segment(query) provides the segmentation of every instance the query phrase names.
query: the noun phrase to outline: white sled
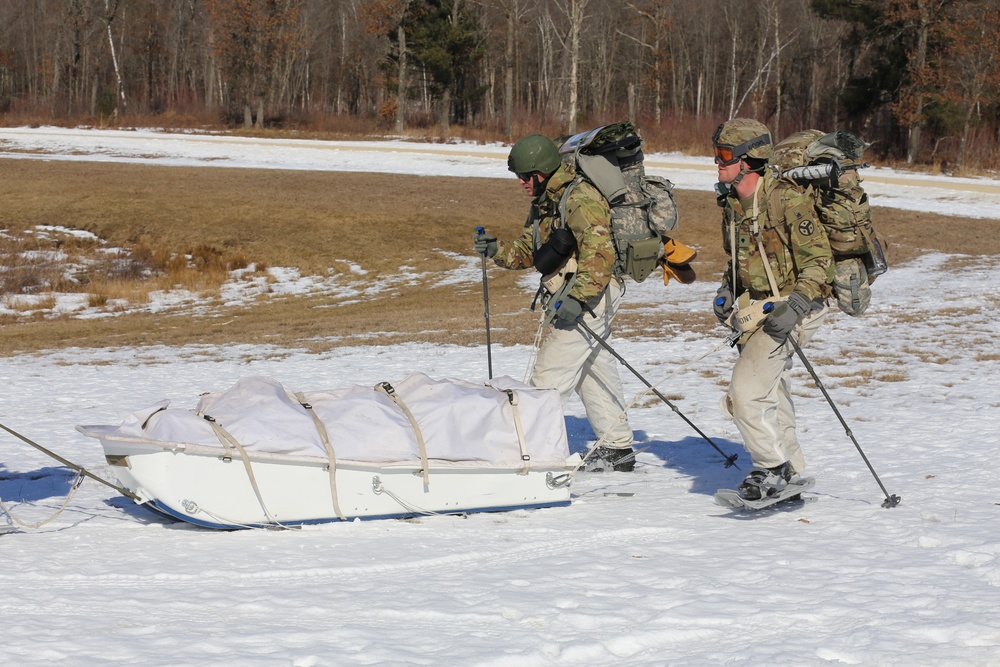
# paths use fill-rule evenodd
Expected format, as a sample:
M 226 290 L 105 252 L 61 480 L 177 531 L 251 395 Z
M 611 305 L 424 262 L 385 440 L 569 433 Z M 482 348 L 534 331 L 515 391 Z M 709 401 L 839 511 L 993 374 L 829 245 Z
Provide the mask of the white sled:
M 556 390 L 532 388 L 504 376 L 484 386 L 414 374 L 397 384 L 292 394 L 275 381 L 264 378 L 246 378 L 224 393 L 203 395 L 195 410 L 169 408 L 169 401 L 130 414 L 120 426 L 77 426 L 82 434 L 99 439 L 121 485 L 151 509 L 200 526 L 225 529 L 423 515 L 549 507 L 569 504 L 569 474 L 580 456 L 570 458 L 559 394 Z

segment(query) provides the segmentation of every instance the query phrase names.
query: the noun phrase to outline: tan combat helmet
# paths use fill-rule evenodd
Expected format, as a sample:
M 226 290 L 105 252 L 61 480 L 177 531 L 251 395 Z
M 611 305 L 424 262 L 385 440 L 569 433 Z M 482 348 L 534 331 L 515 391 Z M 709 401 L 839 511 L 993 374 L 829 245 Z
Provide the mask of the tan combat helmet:
M 723 164 L 731 164 L 740 159 L 747 157 L 767 161 L 772 155 L 773 144 L 768 128 L 761 123 L 753 119 L 743 118 L 735 118 L 719 125 L 712 137 L 712 142 L 716 152 L 716 157 L 721 160 Z

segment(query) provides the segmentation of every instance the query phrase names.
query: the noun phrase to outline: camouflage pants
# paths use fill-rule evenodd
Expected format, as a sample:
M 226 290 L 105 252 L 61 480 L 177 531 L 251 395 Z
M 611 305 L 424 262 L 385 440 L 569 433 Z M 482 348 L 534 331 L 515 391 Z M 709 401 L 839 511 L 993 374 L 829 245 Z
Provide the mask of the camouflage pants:
M 805 462 L 796 434 L 796 420 L 787 376 L 791 368 L 794 349 L 789 342 L 779 346 L 763 329 L 759 329 L 746 341 L 734 366 L 728 394 L 734 421 L 743 438 L 745 447 L 750 454 L 754 467 L 773 468 L 788 460 L 796 473 L 803 474 Z M 828 311 L 825 307 L 806 316 L 793 333 L 800 346 L 804 346 L 818 330 Z
M 622 413 L 626 405 L 617 360 L 578 326 L 557 321 L 539 351 L 530 381 L 531 386 L 559 389 L 564 406 L 575 392 L 580 396 L 590 423 L 598 439 L 610 430 L 605 446 L 616 448 L 630 447 L 634 438 L 630 425 Z M 596 317 L 586 312 L 583 317 L 588 326 L 606 341 L 611 341 L 611 324 L 623 293 L 622 287 L 613 279 L 604 295 L 588 302 Z

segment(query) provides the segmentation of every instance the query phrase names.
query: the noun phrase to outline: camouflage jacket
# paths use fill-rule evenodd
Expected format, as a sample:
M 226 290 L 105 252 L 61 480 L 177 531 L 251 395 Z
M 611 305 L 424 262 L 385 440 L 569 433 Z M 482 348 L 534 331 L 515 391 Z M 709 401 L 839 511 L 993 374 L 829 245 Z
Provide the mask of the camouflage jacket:
M 576 280 L 568 295 L 581 301 L 586 301 L 602 294 L 612 278 L 616 255 L 611 235 L 610 222 L 611 214 L 609 205 L 597 189 L 584 180 L 577 185 L 569 195 L 566 205 L 566 224 L 573 234 L 577 244 L 575 254 L 578 264 Z M 535 250 L 547 241 L 554 230 L 562 226 L 558 209 L 562 194 L 576 176 L 574 167 L 564 162 L 548 181 L 544 192 L 535 199 L 521 236 L 513 241 L 499 241 L 494 261 L 504 268 L 521 269 L 532 267 Z
M 763 247 L 781 295 L 786 296 L 794 290 L 811 300 L 825 298 L 831 294 L 834 275 L 834 261 L 827 236 L 814 208 L 812 193 L 786 181 L 777 181 L 769 170 L 763 176 L 757 194 L 757 225 Z M 752 298 L 765 298 L 772 293 L 754 230 L 752 197 L 741 201 L 734 193 L 723 200 L 724 212 L 722 228 L 724 248 L 730 258 L 723 281 L 732 284 L 732 265 L 736 260 L 738 285 L 732 286 L 735 296 L 749 289 Z M 736 257 L 732 256 L 731 228 L 734 222 L 736 230 Z

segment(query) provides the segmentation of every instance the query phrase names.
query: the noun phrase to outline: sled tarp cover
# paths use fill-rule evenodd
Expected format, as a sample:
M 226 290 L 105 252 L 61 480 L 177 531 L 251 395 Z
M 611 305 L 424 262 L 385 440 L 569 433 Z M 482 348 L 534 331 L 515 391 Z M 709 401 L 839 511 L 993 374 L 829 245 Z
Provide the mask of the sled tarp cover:
M 423 439 L 427 459 L 436 464 L 504 468 L 564 465 L 569 454 L 560 396 L 556 390 L 529 387 L 508 377 L 493 378 L 485 386 L 452 379 L 438 380 L 416 373 L 397 383 L 380 383 L 380 387 L 353 385 L 344 389 L 304 392 L 298 395 L 271 378 L 246 377 L 224 392 L 203 395 L 194 410 L 169 407 L 169 400 L 130 414 L 111 435 L 150 441 L 223 447 L 213 421 L 250 453 L 263 452 L 293 456 L 329 457 L 311 410 L 323 424 L 338 463 L 353 462 L 378 465 L 416 463 L 422 461 L 414 421 Z

